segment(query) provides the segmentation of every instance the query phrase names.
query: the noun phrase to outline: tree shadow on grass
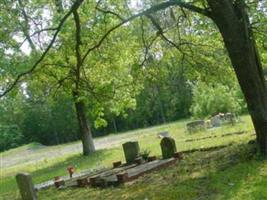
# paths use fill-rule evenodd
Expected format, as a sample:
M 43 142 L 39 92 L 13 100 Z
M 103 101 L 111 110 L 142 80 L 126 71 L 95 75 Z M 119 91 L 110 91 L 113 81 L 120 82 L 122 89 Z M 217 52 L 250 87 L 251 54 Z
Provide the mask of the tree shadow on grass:
M 71 188 L 60 191 L 53 189 L 45 190 L 39 193 L 41 199 L 95 199 L 99 200 L 103 199 L 108 200 L 133 199 L 142 200 L 146 199 L 153 200 L 187 200 L 196 199 L 200 200 L 237 199 L 253 199 L 257 200 L 266 199 L 267 171 L 267 162 L 254 156 L 254 147 L 251 145 L 234 145 L 225 148 L 204 152 L 198 152 L 186 154 L 184 160 L 171 167 L 146 175 L 130 183 L 114 188 L 101 189 L 83 188 Z M 44 169 L 34 172 L 32 176 L 39 179 L 43 176 L 45 177 L 59 175 L 63 171 L 65 175 L 65 169 L 68 164 L 79 163 L 80 166 L 89 166 L 85 168 L 94 167 L 100 158 L 107 160 L 111 163 L 114 158 L 114 152 L 106 151 L 99 151 L 90 158 L 82 157 L 77 155 L 69 158 L 65 161 Z
M 259 170 L 265 165 L 266 167 L 266 161 L 254 156 L 255 154 L 254 147 L 250 145 L 234 145 L 233 147 L 229 147 L 214 151 L 192 154 L 193 160 L 197 160 L 196 157 L 198 157 L 198 161 L 193 164 L 192 168 L 188 168 L 189 177 L 188 179 L 181 181 L 174 182 L 174 186 L 171 186 L 171 190 L 175 193 L 168 199 L 192 199 L 205 200 L 226 199 L 224 200 L 233 199 L 266 199 L 267 193 L 263 194 L 266 188 L 264 190 L 260 183 L 263 182 L 264 178 L 259 176 Z M 265 179 L 265 187 L 267 181 Z
M 265 195 L 263 187 L 259 186 L 262 182 L 264 177 L 259 178 L 259 171 L 266 161 L 254 157 L 254 148 L 250 145 L 236 145 L 206 152 L 198 152 L 186 154 L 184 160 L 176 165 L 144 176 L 131 183 L 114 188 L 101 189 L 81 188 L 76 188 L 68 189 L 55 193 L 54 188 L 41 194 L 44 199 L 85 199 L 87 198 L 100 200 L 103 199 L 108 200 L 133 199 L 142 200 L 146 199 L 153 200 L 187 200 L 196 199 L 200 200 L 231 199 L 264 199 Z
M 118 158 L 119 160 L 121 156 L 118 149 L 113 149 L 105 150 L 99 150 L 95 152 L 89 156 L 82 156 L 81 154 L 77 154 L 69 157 L 62 161 L 44 168 L 31 172 L 32 177 L 35 184 L 51 180 L 53 180 L 55 176 L 66 176 L 68 175 L 67 171 L 67 167 L 70 165 L 74 166 L 78 171 L 83 170 L 97 168 L 107 166 L 109 161 L 112 165 L 112 160 Z M 19 194 L 16 183 L 15 177 L 9 177 L 2 179 L 3 183 L 1 187 L 2 187 L 3 191 L 0 197 L 0 199 L 6 200 L 15 199 L 19 199 Z

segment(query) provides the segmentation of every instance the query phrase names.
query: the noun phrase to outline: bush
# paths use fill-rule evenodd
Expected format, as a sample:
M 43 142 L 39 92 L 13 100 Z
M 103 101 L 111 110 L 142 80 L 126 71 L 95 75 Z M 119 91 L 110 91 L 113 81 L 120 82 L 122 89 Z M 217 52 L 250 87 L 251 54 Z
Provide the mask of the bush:
M 0 144 L 0 151 L 8 150 L 8 149 L 17 147 L 23 143 L 23 136 L 19 130 L 16 126 L 0 126 L 0 139 L 1 137 Z
M 213 85 L 208 85 L 204 83 L 197 83 L 193 88 L 193 102 L 191 106 L 190 110 L 194 118 L 202 118 L 211 116 L 221 112 L 224 113 L 229 112 L 238 114 L 239 113 L 243 111 L 244 106 L 244 102 L 242 98 L 241 96 L 240 98 L 239 90 L 235 88 L 230 88 L 227 86 L 217 83 L 219 84 Z

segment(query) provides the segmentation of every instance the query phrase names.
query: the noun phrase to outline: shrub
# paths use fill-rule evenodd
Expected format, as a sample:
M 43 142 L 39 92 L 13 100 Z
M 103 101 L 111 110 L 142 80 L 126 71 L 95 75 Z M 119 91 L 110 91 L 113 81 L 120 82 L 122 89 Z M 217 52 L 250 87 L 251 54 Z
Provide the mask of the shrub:
M 193 102 L 191 106 L 190 110 L 194 118 L 202 118 L 211 116 L 220 112 L 224 113 L 228 112 L 235 113 L 239 113 L 243 110 L 244 106 L 244 102 L 242 98 L 239 93 L 238 89 L 234 88 L 230 88 L 227 86 L 218 83 L 218 84 L 214 85 L 210 85 L 203 83 L 200 82 L 193 87 Z
M 147 160 L 150 154 L 150 151 L 146 149 L 142 151 L 139 153 L 139 156 L 143 158 L 145 160 Z
M 8 150 L 8 149 L 17 147 L 23 143 L 23 136 L 19 130 L 16 126 L 0 126 L 0 139 L 1 137 L 0 144 L 0 151 Z

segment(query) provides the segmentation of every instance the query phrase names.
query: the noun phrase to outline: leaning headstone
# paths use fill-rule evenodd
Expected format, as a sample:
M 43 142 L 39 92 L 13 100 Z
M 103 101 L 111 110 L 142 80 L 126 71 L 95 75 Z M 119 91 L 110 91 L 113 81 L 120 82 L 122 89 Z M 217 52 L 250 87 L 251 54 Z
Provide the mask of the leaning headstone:
M 126 161 L 128 164 L 131 163 L 133 163 L 138 156 L 139 156 L 140 150 L 139 145 L 137 141 L 132 141 L 134 142 L 127 142 L 123 144 L 123 148 Z
M 203 120 L 195 120 L 197 121 L 193 121 L 186 124 L 187 129 L 189 133 L 192 133 L 198 131 L 205 130 L 206 126 L 205 125 L 205 121 Z
M 176 148 L 175 140 L 173 138 L 169 137 L 164 137 L 161 141 L 160 146 L 161 144 L 162 155 L 163 159 L 165 159 L 173 157 L 176 151 L 177 151 Z
M 16 180 L 22 199 L 23 200 L 37 200 L 37 194 L 35 190 L 31 175 L 27 173 L 20 173 L 16 175 Z

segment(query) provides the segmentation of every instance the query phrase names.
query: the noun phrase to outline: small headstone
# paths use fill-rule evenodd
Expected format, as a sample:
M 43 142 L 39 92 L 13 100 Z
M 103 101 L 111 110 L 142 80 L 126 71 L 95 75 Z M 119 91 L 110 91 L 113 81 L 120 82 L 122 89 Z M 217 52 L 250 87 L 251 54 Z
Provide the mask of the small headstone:
M 140 150 L 139 145 L 137 141 L 132 141 L 134 142 L 127 142 L 123 144 L 123 148 L 126 161 L 128 164 L 131 163 L 133 163 L 138 156 L 139 156 Z
M 162 155 L 163 159 L 165 159 L 173 157 L 176 151 L 177 151 L 176 148 L 175 140 L 173 138 L 169 137 L 164 137 L 161 141 L 160 146 L 161 144 Z
M 166 131 L 158 133 L 158 138 L 170 137 L 169 136 L 169 135 L 168 131 Z
M 226 113 L 224 116 L 226 122 L 231 123 L 233 126 L 236 121 L 235 116 L 233 113 Z
M 213 116 L 210 120 L 212 127 L 219 127 L 221 124 L 221 116 L 220 115 L 217 115 Z
M 16 175 L 16 180 L 22 199 L 23 200 L 37 200 L 37 194 L 33 184 L 31 175 L 27 173 L 20 173 Z
M 212 128 L 211 119 L 210 121 L 209 119 L 205 121 L 205 124 L 206 128 L 209 128 L 207 129 Z
M 195 120 L 197 121 L 193 121 L 186 124 L 187 129 L 189 133 L 192 133 L 198 131 L 205 130 L 205 121 L 203 120 Z

